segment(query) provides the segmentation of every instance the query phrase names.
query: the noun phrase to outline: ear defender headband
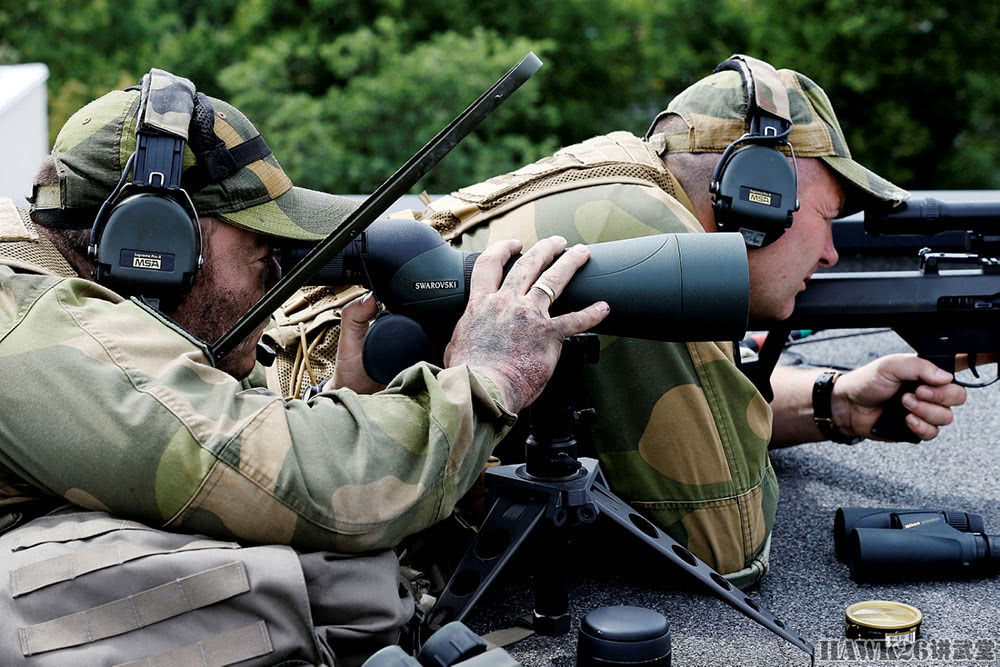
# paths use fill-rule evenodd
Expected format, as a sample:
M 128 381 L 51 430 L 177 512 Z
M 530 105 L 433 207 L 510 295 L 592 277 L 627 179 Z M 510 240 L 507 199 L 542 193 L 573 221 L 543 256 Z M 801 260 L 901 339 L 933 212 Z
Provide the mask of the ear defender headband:
M 719 65 L 714 71 L 734 70 L 740 73 L 746 95 L 748 132 L 726 147 L 715 168 L 710 186 L 716 226 L 721 231 L 742 233 L 747 247 L 763 247 L 778 239 L 792 223 L 794 213 L 799 207 L 797 196 L 797 167 L 793 148 L 787 139 L 792 127 L 787 91 L 772 66 L 757 59 L 737 54 Z M 792 159 L 792 165 L 779 147 L 788 144 Z
M 125 165 L 121 179 L 106 201 L 102 204 L 92 227 L 88 254 L 97 260 L 96 278 L 98 282 L 141 296 L 158 308 L 162 300 L 172 301 L 181 298 L 192 286 L 196 272 L 202 265 L 202 232 L 199 218 L 189 195 L 181 186 L 182 161 L 193 112 L 207 99 L 195 93 L 195 87 L 189 80 L 158 69 L 153 69 L 142 78 L 139 112 L 136 127 L 136 149 Z

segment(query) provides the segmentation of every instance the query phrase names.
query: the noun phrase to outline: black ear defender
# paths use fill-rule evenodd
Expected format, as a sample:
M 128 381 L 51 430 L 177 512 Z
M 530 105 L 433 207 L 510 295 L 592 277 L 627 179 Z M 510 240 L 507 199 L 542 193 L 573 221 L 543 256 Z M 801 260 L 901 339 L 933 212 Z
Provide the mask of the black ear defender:
M 763 247 L 777 240 L 792 223 L 794 213 L 799 207 L 797 196 L 797 170 L 793 148 L 787 139 L 792 125 L 786 90 L 773 67 L 762 61 L 742 55 L 736 55 L 716 67 L 715 71 L 735 70 L 742 76 L 747 102 L 748 131 L 726 148 L 715 168 L 710 186 L 716 225 L 719 231 L 741 233 L 748 247 Z M 791 164 L 779 147 L 789 146 Z
M 139 113 L 136 127 L 137 141 L 136 150 L 126 163 L 121 179 L 107 200 L 101 205 L 91 230 L 88 253 L 97 263 L 95 277 L 98 282 L 144 298 L 157 308 L 163 300 L 171 301 L 181 298 L 192 286 L 196 273 L 203 263 L 201 224 L 190 196 L 181 186 L 182 161 L 192 112 L 196 103 L 195 90 L 191 81 L 154 68 L 142 80 Z

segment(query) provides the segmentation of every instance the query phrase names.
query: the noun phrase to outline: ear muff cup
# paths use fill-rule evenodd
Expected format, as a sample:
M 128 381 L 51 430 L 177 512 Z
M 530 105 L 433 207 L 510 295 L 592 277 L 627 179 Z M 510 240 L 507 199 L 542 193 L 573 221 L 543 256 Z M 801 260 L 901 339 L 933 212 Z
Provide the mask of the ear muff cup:
M 190 289 L 198 266 L 198 241 L 192 216 L 181 204 L 168 197 L 149 193 L 141 193 L 126 198 L 114 206 L 101 231 L 97 257 L 98 266 L 97 275 L 98 281 L 113 286 L 126 286 L 131 293 L 143 294 L 182 293 Z
M 792 223 L 792 214 L 797 209 L 796 176 L 792 165 L 782 152 L 770 145 L 747 144 L 734 149 L 719 170 L 717 190 L 712 197 L 718 231 L 741 232 L 748 246 L 761 247 L 778 239 Z

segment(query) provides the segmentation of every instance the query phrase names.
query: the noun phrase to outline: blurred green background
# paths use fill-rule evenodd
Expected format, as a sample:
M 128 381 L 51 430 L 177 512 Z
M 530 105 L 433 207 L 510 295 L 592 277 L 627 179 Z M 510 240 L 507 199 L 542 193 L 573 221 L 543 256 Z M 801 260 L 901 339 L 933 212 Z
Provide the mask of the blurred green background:
M 547 65 L 416 187 L 438 194 L 507 171 L 592 135 L 623 129 L 642 135 L 652 117 L 674 95 L 733 52 L 744 52 L 805 73 L 826 89 L 832 99 L 856 158 L 897 183 L 913 189 L 1000 188 L 1000 46 L 1000 2 L 989 0 L 942 2 L 907 0 L 536 0 L 518 10 L 509 0 L 367 0 L 176 0 L 0 0 L 0 64 L 42 62 L 49 66 L 49 124 L 52 138 L 73 111 L 111 88 L 131 85 L 153 65 L 189 77 L 202 91 L 234 103 L 254 121 L 293 180 L 299 185 L 341 193 L 369 193 L 426 141 L 530 49 Z

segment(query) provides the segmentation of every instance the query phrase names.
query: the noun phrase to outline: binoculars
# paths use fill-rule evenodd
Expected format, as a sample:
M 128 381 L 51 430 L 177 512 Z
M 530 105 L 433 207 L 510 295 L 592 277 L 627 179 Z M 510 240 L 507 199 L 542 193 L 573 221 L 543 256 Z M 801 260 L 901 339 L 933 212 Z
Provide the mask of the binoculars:
M 839 508 L 836 513 L 834 531 L 835 548 L 838 559 L 849 563 L 852 578 L 859 581 L 897 580 L 907 578 L 938 578 L 987 575 L 1000 571 L 1000 536 L 986 536 L 984 522 L 980 515 L 958 511 L 878 508 Z

